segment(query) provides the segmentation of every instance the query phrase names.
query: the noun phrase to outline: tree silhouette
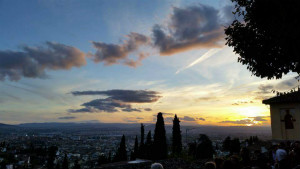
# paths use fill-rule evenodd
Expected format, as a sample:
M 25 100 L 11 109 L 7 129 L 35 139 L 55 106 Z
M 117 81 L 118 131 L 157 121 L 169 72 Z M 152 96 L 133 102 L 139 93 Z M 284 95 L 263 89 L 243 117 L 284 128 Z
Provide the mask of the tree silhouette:
M 137 155 L 137 157 L 142 158 L 146 157 L 145 156 L 145 148 L 144 137 L 145 133 L 144 135 L 145 132 L 143 123 L 142 125 L 141 123 L 141 138 L 140 142 L 139 151 Z
M 233 138 L 235 139 L 231 140 L 230 148 L 230 152 L 231 154 L 235 153 L 239 153 L 240 151 L 240 142 L 238 138 Z
M 163 116 L 161 112 L 157 114 L 157 120 L 154 133 L 153 151 L 153 158 L 158 160 L 161 159 L 166 159 L 168 154 L 166 138 L 166 134 L 164 122 Z
M 115 161 L 127 161 L 127 153 L 126 149 L 125 136 L 123 135 L 121 140 L 120 145 L 116 154 L 114 162 Z
M 222 147 L 224 151 L 230 151 L 231 141 L 231 139 L 228 135 L 228 138 L 227 136 L 223 142 L 223 146 Z
M 60 163 L 58 161 L 55 167 L 55 169 L 61 169 Z
M 135 160 L 138 156 L 139 150 L 138 140 L 137 135 L 135 139 L 134 149 L 131 153 L 131 160 Z
M 203 134 L 201 134 L 199 140 L 198 139 L 199 144 L 197 146 L 196 158 L 204 159 L 205 158 L 212 158 L 214 153 L 214 152 L 211 140 L 205 135 Z
M 81 169 L 78 159 L 76 159 L 74 163 L 74 165 L 72 169 Z
M 57 147 L 53 146 L 49 147 L 48 151 L 47 166 L 48 169 L 54 169 L 54 162 L 56 155 Z
M 172 140 L 172 153 L 175 154 L 179 155 L 181 153 L 182 149 L 182 139 L 180 127 L 180 121 L 177 117 L 177 116 L 176 114 L 173 121 Z
M 300 45 L 300 16 L 300 1 L 294 0 L 289 0 L 285 1 L 279 0 L 232 0 L 235 4 L 235 14 L 243 18 L 243 20 L 234 20 L 230 26 L 225 29 L 227 45 L 234 48 L 235 53 L 239 54 L 238 61 L 244 65 L 247 65 L 247 69 L 251 71 L 253 75 L 263 78 L 266 77 L 270 79 L 274 78 L 278 79 L 283 77 L 281 76 L 291 71 L 300 74 L 300 59 L 298 49 Z
M 106 164 L 110 162 L 110 161 L 105 155 L 101 154 L 98 158 L 98 165 Z
M 68 169 L 69 167 L 68 159 L 67 154 L 65 154 L 62 165 L 62 169 Z
M 152 148 L 153 144 L 152 139 L 151 130 L 148 131 L 150 132 L 148 132 L 145 144 L 145 158 L 150 159 L 152 159 Z

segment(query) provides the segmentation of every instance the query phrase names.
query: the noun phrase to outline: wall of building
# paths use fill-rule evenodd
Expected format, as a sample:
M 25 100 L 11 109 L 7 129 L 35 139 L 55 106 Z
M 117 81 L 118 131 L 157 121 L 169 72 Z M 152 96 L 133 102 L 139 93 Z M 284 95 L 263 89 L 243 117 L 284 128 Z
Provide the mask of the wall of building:
M 297 103 L 293 104 L 273 104 L 270 106 L 271 116 L 271 122 L 272 134 L 272 138 L 275 140 L 300 140 L 300 103 Z M 280 120 L 282 120 L 281 118 L 280 111 L 283 109 L 295 109 L 295 113 L 293 116 L 296 121 L 294 121 L 294 129 L 285 129 L 285 123 Z

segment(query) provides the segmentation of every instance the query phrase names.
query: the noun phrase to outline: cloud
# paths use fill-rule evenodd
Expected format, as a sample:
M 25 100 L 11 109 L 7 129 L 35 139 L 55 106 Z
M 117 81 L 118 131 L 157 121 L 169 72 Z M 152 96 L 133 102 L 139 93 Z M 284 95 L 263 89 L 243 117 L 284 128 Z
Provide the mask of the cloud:
M 264 121 L 269 121 L 265 118 L 270 118 L 270 116 L 257 116 L 253 117 L 247 117 L 254 120 L 255 121 L 261 121 L 259 122 Z
M 141 120 L 145 118 L 140 117 L 136 117 L 136 119 Z
M 167 28 L 163 28 L 163 27 L 159 25 L 155 25 L 152 30 L 153 34 L 153 40 L 154 46 L 158 48 L 161 55 L 171 55 L 177 53 L 186 51 L 191 49 L 200 48 L 214 48 L 223 46 L 219 42 L 224 39 L 224 34 L 223 27 L 220 21 L 219 11 L 212 7 L 204 5 L 198 5 L 184 8 L 180 8 L 174 7 Z
M 162 97 L 158 95 L 161 93 L 155 91 L 139 90 L 108 90 L 106 91 L 75 91 L 71 92 L 74 96 L 93 95 L 102 95 L 109 96 L 107 97 L 114 100 L 118 100 L 123 102 L 136 103 L 148 103 L 155 102 Z
M 85 54 L 78 49 L 74 47 L 58 43 L 50 42 L 46 42 L 44 46 L 31 47 L 27 46 L 22 47 L 20 51 L 9 51 L 11 50 L 4 51 L 0 51 L 0 80 L 5 80 L 7 76 L 9 80 L 14 81 L 19 81 L 22 77 L 31 78 L 39 78 L 46 77 L 46 73 L 45 70 L 67 70 L 73 67 L 80 67 L 86 64 Z
M 76 119 L 76 117 L 74 116 L 63 116 L 65 117 L 60 117 L 57 119 L 64 120 Z
M 238 120 L 232 121 L 230 120 L 218 122 L 221 123 L 225 123 L 236 124 L 240 124 L 247 125 L 254 124 L 254 122 L 250 119 L 241 119 L 243 120 Z
M 177 70 L 175 74 L 177 74 L 184 70 L 185 70 L 194 66 L 195 65 L 200 63 L 204 61 L 209 58 L 215 54 L 219 51 L 221 50 L 219 49 L 211 49 L 197 59 L 187 66 L 178 70 Z
M 198 120 L 203 121 L 207 121 L 203 118 L 198 118 Z
M 236 102 L 230 105 L 238 106 L 239 105 L 247 104 L 251 104 L 255 102 L 252 101 L 238 101 Z
M 219 48 L 224 46 L 224 25 L 227 25 L 233 21 L 234 17 L 232 13 L 233 6 L 226 6 L 220 9 L 205 5 L 190 6 L 182 8 L 174 7 L 170 16 L 167 20 L 165 26 L 158 24 L 152 26 L 151 36 L 145 35 L 139 33 L 133 32 L 127 35 L 125 40 L 118 44 L 112 44 L 94 41 L 91 42 L 96 51 L 94 54 L 90 53 L 89 56 L 95 63 L 102 62 L 106 65 L 121 64 L 133 67 L 141 65 L 142 60 L 148 57 L 148 53 L 144 52 L 143 47 L 148 47 L 157 49 L 160 55 L 171 55 L 193 49 L 206 48 Z M 130 58 L 130 55 L 138 56 L 136 60 Z M 197 63 L 193 63 L 187 67 L 195 65 Z M 199 62 L 204 59 L 201 59 L 194 62 Z
M 96 99 L 86 103 L 82 104 L 84 108 L 78 109 L 69 109 L 68 112 L 75 113 L 86 113 L 105 112 L 112 113 L 117 112 L 121 110 L 125 112 L 139 112 L 143 111 L 141 109 L 133 108 L 131 104 L 132 103 L 150 103 L 155 102 L 162 96 L 159 96 L 159 92 L 154 91 L 140 90 L 108 90 L 104 91 L 75 91 L 71 92 L 74 96 L 97 95 L 102 95 L 107 96 L 107 98 L 101 99 Z M 143 110 L 147 111 L 151 111 L 150 107 Z
M 276 85 L 276 87 L 275 85 L 276 89 L 281 90 L 291 90 L 293 88 L 297 87 L 299 84 L 298 80 L 294 78 L 289 78 L 291 79 L 284 80 Z
M 109 98 L 105 98 L 107 99 L 96 99 L 89 102 L 87 102 L 81 105 L 82 106 L 86 107 L 85 108 L 79 109 L 69 109 L 68 111 L 71 113 L 87 113 L 104 112 L 113 113 L 119 111 L 118 108 L 121 108 L 122 111 L 131 112 L 135 112 L 133 111 L 140 112 L 140 110 L 138 109 L 132 108 L 131 105 L 120 101 Z
M 173 121 L 173 117 L 166 117 L 165 116 L 164 121 L 166 124 L 171 124 Z M 156 119 L 153 120 L 156 121 Z
M 143 59 L 147 57 L 147 55 L 143 53 L 139 53 L 139 58 L 135 61 L 129 58 L 129 54 L 136 52 L 141 46 L 150 44 L 150 38 L 144 35 L 138 33 L 132 32 L 131 32 L 123 42 L 122 44 L 109 44 L 101 42 L 97 42 L 93 41 L 92 43 L 94 48 L 98 49 L 97 50 L 95 54 L 91 54 L 90 56 L 94 62 L 98 63 L 99 62 L 104 62 L 105 65 L 108 65 L 117 64 L 121 62 L 127 66 L 136 67 Z
M 183 116 L 185 117 L 181 120 L 186 121 L 196 121 L 195 118 L 187 116 Z
M 272 89 L 274 89 L 274 86 L 272 85 L 263 85 L 263 84 L 259 86 L 258 89 L 259 89 L 258 94 L 270 94 Z

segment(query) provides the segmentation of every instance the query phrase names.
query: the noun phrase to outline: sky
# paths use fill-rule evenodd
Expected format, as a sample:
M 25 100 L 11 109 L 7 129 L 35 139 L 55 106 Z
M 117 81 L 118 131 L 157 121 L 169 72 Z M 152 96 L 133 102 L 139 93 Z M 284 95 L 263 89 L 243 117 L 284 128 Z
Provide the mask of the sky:
M 101 1 L 89 0 L 85 1 L 73 0 L 25 0 L 0 1 L 0 123 L 13 124 L 40 122 L 91 122 L 116 123 L 155 123 L 157 112 L 163 112 L 167 124 L 172 123 L 172 119 L 176 113 L 183 125 L 254 126 L 270 126 L 269 107 L 262 104 L 262 100 L 274 96 L 270 90 L 287 91 L 297 86 L 296 74 L 289 73 L 279 80 L 268 80 L 252 76 L 245 66 L 237 62 L 238 56 L 234 54 L 233 49 L 225 45 L 224 28 L 229 25 L 235 19 L 241 19 L 232 14 L 233 6 L 230 1 L 222 0 L 154 0 L 150 1 L 142 0 L 119 0 Z

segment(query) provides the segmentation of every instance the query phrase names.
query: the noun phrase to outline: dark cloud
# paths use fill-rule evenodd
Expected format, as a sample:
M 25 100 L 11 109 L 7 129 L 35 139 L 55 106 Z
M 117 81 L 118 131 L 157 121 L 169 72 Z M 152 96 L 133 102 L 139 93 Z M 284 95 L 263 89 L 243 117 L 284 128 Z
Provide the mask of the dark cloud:
M 102 95 L 109 96 L 107 97 L 114 100 L 118 100 L 123 102 L 134 103 L 148 103 L 155 102 L 162 96 L 159 96 L 159 92 L 154 91 L 140 90 L 108 90 L 106 91 L 77 91 L 71 92 L 74 96 L 91 95 Z
M 76 119 L 76 117 L 74 116 L 63 116 L 65 117 L 60 117 L 57 119 L 64 120 Z
M 4 51 L 0 51 L 0 80 L 5 80 L 6 77 L 13 81 L 18 81 L 21 77 L 34 78 L 41 78 L 46 76 L 45 70 L 67 70 L 73 67 L 78 67 L 82 66 L 86 64 L 85 54 L 78 49 L 73 47 L 58 43 L 50 42 L 46 42 L 44 46 L 32 47 L 26 46 L 22 47 L 21 51 L 9 51 L 11 50 Z
M 141 112 L 141 110 L 140 109 L 132 108 L 131 107 L 129 108 L 122 109 L 122 111 L 131 112 Z
M 141 110 L 134 108 L 129 104 L 116 100 L 108 98 L 105 99 L 96 99 L 86 103 L 85 103 L 80 106 L 84 106 L 86 108 L 78 109 L 70 109 L 69 112 L 74 113 L 86 113 L 103 112 L 107 112 L 112 113 L 120 111 L 118 109 L 119 107 L 122 111 L 131 112 L 135 112 L 133 111 L 140 112 Z
M 261 94 L 267 94 L 271 93 L 271 90 L 275 88 L 274 87 L 273 85 L 262 85 L 264 84 L 261 85 L 258 87 L 259 91 L 258 93 Z
M 163 27 L 159 25 L 155 25 L 152 30 L 153 34 L 153 40 L 154 46 L 159 48 L 161 55 L 170 55 L 176 53 L 185 51 L 190 49 L 199 48 L 205 48 L 220 47 L 219 41 L 224 39 L 224 34 L 223 27 L 220 21 L 219 11 L 212 7 L 204 5 L 198 5 L 185 8 L 174 8 L 167 28 L 163 28 Z
M 141 46 L 150 44 L 150 38 L 144 35 L 137 33 L 132 32 L 128 35 L 127 36 L 127 40 L 123 41 L 123 43 L 121 44 L 109 44 L 101 42 L 92 42 L 93 46 L 97 49 L 96 53 L 90 55 L 94 62 L 104 62 L 105 65 L 108 65 L 117 64 L 121 62 L 126 65 L 133 67 L 135 67 L 146 57 L 148 56 L 143 53 L 139 53 L 139 58 L 135 61 L 129 58 L 129 54 L 136 52 Z
M 84 108 L 78 109 L 72 109 L 68 110 L 69 112 L 74 113 L 85 113 L 104 112 L 108 112 L 110 113 L 117 112 L 120 110 L 126 112 L 140 112 L 143 110 L 141 109 L 133 108 L 130 103 L 150 103 L 155 102 L 160 98 L 159 93 L 154 91 L 138 90 L 108 90 L 106 91 L 77 91 L 71 92 L 74 96 L 95 95 L 102 95 L 107 96 L 107 98 L 101 99 L 96 99 L 86 103 L 82 104 Z M 151 111 L 151 109 L 146 107 L 145 111 Z
M 183 116 L 185 117 L 181 120 L 186 121 L 196 121 L 195 118 L 187 116 Z
M 253 119 L 255 121 L 269 121 L 265 118 L 269 118 L 271 116 L 257 116 L 253 117 L 247 117 Z
M 141 120 L 145 118 L 139 117 L 135 118 L 139 120 Z
M 204 118 L 198 118 L 198 120 L 202 121 L 206 121 L 205 120 Z
M 254 124 L 252 120 L 248 119 L 241 119 L 243 120 L 230 121 L 230 120 L 218 122 L 220 123 L 224 123 L 237 124 L 241 124 L 245 125 L 250 124 Z

